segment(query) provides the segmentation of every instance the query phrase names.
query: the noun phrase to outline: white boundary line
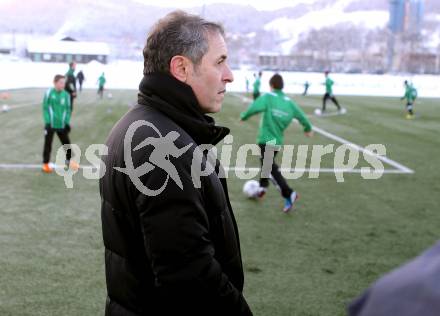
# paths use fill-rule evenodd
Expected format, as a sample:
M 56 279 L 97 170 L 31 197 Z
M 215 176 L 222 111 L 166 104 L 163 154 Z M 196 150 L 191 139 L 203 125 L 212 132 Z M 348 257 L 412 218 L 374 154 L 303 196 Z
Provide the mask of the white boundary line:
M 42 168 L 42 164 L 8 164 L 2 163 L 4 164 L 0 164 L 0 169 L 40 169 Z M 100 167 L 96 168 L 95 166 L 87 165 L 80 165 L 80 169 L 100 169 L 98 168 Z M 64 164 L 63 166 L 57 165 L 52 165 L 53 168 L 58 169 L 62 169 L 64 168 Z
M 318 115 L 314 113 L 313 115 L 318 118 L 322 118 L 336 116 L 346 115 L 347 112 L 342 113 L 336 112 L 331 112 L 327 113 L 321 114 Z
M 253 102 L 254 101 L 250 98 L 245 96 L 243 96 L 237 93 L 232 93 L 233 96 L 240 98 L 242 102 L 247 103 L 249 102 Z
M 12 110 L 25 107 L 36 106 L 40 105 L 42 103 L 37 103 L 33 102 L 33 103 L 20 104 L 14 105 L 10 105 L 10 110 Z
M 306 172 L 329 173 L 362 173 L 362 169 L 348 169 L 326 168 L 280 168 L 280 172 L 290 172 L 288 173 L 297 172 Z M 28 169 L 38 170 L 42 168 L 42 164 L 0 164 L 0 169 L 12 170 L 13 169 Z M 226 171 L 255 172 L 259 172 L 261 168 L 251 167 L 252 168 L 238 167 L 224 167 L 225 172 Z M 380 174 L 400 174 L 403 172 L 399 170 L 374 170 L 364 171 L 364 172 Z M 80 169 L 86 169 L 95 170 L 100 168 L 89 165 L 80 165 Z M 65 166 L 54 165 L 53 168 L 58 169 L 63 169 Z
M 340 137 L 330 133 L 318 127 L 313 126 L 313 130 L 318 133 L 326 137 L 348 146 L 354 149 L 376 158 L 392 166 L 401 171 L 401 173 L 412 174 L 414 173 L 414 171 L 403 165 L 395 161 L 384 156 L 379 155 L 373 152 Z
M 280 171 L 284 173 L 300 172 L 321 173 L 362 173 L 362 172 L 378 174 L 402 174 L 403 172 L 399 170 L 381 170 L 371 169 L 367 171 L 363 171 L 362 169 L 350 169 L 328 168 L 279 168 Z M 247 172 L 245 171 L 254 172 L 259 172 L 262 168 L 250 167 L 252 168 L 238 167 L 224 167 L 225 171 L 234 171 Z
M 368 155 L 376 158 L 394 167 L 399 170 L 383 170 L 386 171 L 393 171 L 393 173 L 413 174 L 414 172 L 413 170 L 385 156 L 378 155 L 375 153 L 349 141 L 345 139 L 328 132 L 318 127 L 313 126 L 313 130 L 317 133 L 343 144 L 344 144 L 352 148 Z M 252 102 L 251 98 L 234 93 L 233 95 L 239 98 L 244 102 Z M 383 172 L 386 173 L 390 173 L 392 172 Z M 329 170 L 335 170 L 334 168 Z M 348 170 L 343 172 L 349 172 Z M 353 170 L 358 170 L 357 168 Z M 321 171 L 324 169 L 320 169 Z
M 32 103 L 16 104 L 2 104 L 1 106 L 7 105 L 10 108 L 6 111 L 9 111 L 25 107 L 35 106 L 40 105 L 40 103 L 36 103 L 34 102 Z
M 42 104 L 42 102 L 34 102 L 32 103 L 16 104 L 12 104 L 8 105 L 9 107 L 9 111 L 21 108 L 33 106 L 41 106 Z M 82 99 L 80 103 L 78 100 L 74 100 L 76 101 L 74 105 L 74 106 L 81 105 L 88 105 L 92 103 L 98 99 L 87 97 L 87 99 L 83 100 Z M 5 105 L 7 104 L 3 104 L 1 106 Z

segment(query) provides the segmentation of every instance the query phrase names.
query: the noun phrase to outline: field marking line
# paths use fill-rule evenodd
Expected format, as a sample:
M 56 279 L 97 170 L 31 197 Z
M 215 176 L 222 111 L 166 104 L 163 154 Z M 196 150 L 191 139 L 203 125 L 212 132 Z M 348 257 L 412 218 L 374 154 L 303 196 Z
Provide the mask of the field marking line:
M 282 172 L 306 172 L 329 173 L 356 173 L 358 174 L 364 172 L 368 173 L 381 174 L 401 174 L 405 173 L 400 170 L 392 169 L 387 169 L 381 170 L 373 169 L 369 171 L 363 171 L 362 169 L 328 168 L 278 168 Z M 225 171 L 239 171 L 243 172 L 248 171 L 256 172 L 261 170 L 261 168 L 251 167 L 252 168 L 238 167 L 224 167 Z
M 280 168 L 280 172 L 307 172 L 330 173 L 356 173 L 358 174 L 363 172 L 362 169 L 350 169 L 328 168 Z M 0 164 L 0 169 L 4 169 L 8 170 L 19 169 L 17 170 L 24 169 L 37 170 L 42 168 L 42 164 Z M 226 171 L 257 172 L 261 171 L 261 168 L 253 167 L 248 168 L 244 167 L 224 167 L 225 172 Z M 370 167 L 370 171 L 363 171 L 369 173 L 382 174 L 398 174 L 407 173 L 397 169 L 387 170 L 388 169 L 380 170 L 372 169 L 372 171 Z M 80 169 L 85 169 L 96 170 L 101 168 L 95 166 L 89 165 L 80 165 Z M 56 169 L 63 169 L 65 166 L 54 165 L 53 167 Z
M 343 138 L 333 134 L 318 127 L 314 125 L 313 130 L 317 133 L 328 138 L 336 141 L 342 144 L 344 144 L 352 148 L 368 155 L 376 158 L 380 160 L 385 163 L 394 167 L 400 171 L 400 173 L 407 174 L 413 174 L 415 171 L 385 156 L 379 155 L 363 147 L 353 143 Z M 238 97 L 244 102 L 249 102 L 253 101 L 250 98 L 236 94 L 234 96 Z
M 32 102 L 32 103 L 17 104 L 13 105 L 15 104 L 7 105 L 9 106 L 9 110 L 12 110 L 25 107 L 34 106 L 40 105 L 41 103 Z
M 31 102 L 33 103 L 14 104 L 7 105 L 9 106 L 9 111 L 21 108 L 33 106 L 38 106 L 42 105 L 42 102 Z M 94 102 L 96 99 L 92 97 L 86 97 L 86 99 L 83 99 L 79 101 L 78 100 L 74 100 L 76 101 L 74 105 L 88 105 Z
M 20 164 L 4 163 L 0 163 L 0 169 L 10 169 L 8 170 L 15 169 L 40 169 L 42 168 L 42 164 Z M 89 165 L 80 165 L 80 169 L 100 169 L 95 166 Z M 51 166 L 56 169 L 64 169 L 65 166 L 63 164 L 62 166 L 53 164 L 55 165 Z
M 414 172 L 413 170 L 387 157 L 379 155 L 363 147 L 353 143 L 345 139 L 324 130 L 316 126 L 313 126 L 313 130 L 318 133 L 326 137 L 348 146 L 354 149 L 380 160 L 385 163 L 394 167 L 399 170 L 403 173 L 409 174 L 413 174 Z
M 237 93 L 232 93 L 232 95 L 240 99 L 241 99 L 242 102 L 246 103 L 253 102 L 253 100 L 251 98 L 241 95 Z
M 326 112 L 328 113 L 320 114 L 318 115 L 314 113 L 313 115 L 318 118 L 322 118 L 336 116 L 346 115 L 347 112 Z

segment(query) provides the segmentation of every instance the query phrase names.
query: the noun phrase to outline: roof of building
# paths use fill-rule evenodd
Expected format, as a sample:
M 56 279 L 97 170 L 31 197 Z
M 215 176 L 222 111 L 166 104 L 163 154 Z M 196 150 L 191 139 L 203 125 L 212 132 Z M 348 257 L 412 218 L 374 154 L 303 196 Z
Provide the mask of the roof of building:
M 86 42 L 66 40 L 59 40 L 47 39 L 45 40 L 31 40 L 28 42 L 27 49 L 29 53 L 45 53 L 68 54 L 91 55 L 110 55 L 110 49 L 108 43 L 98 42 Z
M 14 42 L 13 35 L 9 34 L 2 34 L 0 37 L 0 48 L 3 49 L 13 49 L 14 47 Z

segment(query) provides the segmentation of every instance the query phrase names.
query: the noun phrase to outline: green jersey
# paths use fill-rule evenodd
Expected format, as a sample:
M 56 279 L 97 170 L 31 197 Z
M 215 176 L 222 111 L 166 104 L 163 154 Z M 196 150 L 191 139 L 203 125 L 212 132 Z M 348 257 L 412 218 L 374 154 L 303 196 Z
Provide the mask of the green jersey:
M 68 93 L 64 90 L 58 91 L 53 88 L 47 90 L 44 97 L 43 104 L 43 118 L 45 124 L 50 124 L 51 127 L 55 129 L 64 129 L 66 125 L 70 123 L 71 112 L 70 101 L 70 97 Z
M 331 95 L 333 94 L 332 87 L 334 83 L 334 81 L 328 77 L 327 77 L 325 82 L 326 92 L 327 93 Z
M 75 76 L 74 71 L 74 69 L 70 68 L 69 69 L 66 73 L 65 75 L 66 77 L 69 76 Z
M 258 76 L 253 84 L 253 92 L 255 93 L 259 93 L 260 91 L 260 89 L 261 81 L 259 77 Z
M 253 115 L 260 113 L 262 114 L 259 131 L 257 139 L 257 144 L 265 144 L 274 140 L 276 145 L 282 145 L 284 142 L 284 131 L 295 117 L 303 126 L 305 132 L 311 131 L 312 127 L 304 113 L 295 102 L 288 97 L 280 90 L 273 90 L 275 91 L 263 95 L 254 101 L 245 112 L 241 113 L 241 119 L 246 120 Z
M 99 87 L 103 87 L 106 82 L 106 80 L 104 76 L 102 74 L 98 79 Z
M 410 84 L 409 83 L 406 87 L 405 92 L 405 96 L 404 94 L 403 99 L 406 99 L 408 103 L 413 103 L 417 97 L 417 90 Z

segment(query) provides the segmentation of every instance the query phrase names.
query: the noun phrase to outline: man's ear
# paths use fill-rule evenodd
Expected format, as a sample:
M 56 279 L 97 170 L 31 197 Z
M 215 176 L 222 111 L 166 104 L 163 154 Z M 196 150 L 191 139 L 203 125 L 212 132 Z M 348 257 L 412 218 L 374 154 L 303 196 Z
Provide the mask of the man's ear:
M 188 77 L 189 71 L 190 62 L 189 62 L 188 58 L 185 57 L 180 55 L 175 55 L 177 56 L 173 56 L 170 62 L 170 72 L 172 76 L 173 76 L 180 81 L 185 82 L 186 82 Z

